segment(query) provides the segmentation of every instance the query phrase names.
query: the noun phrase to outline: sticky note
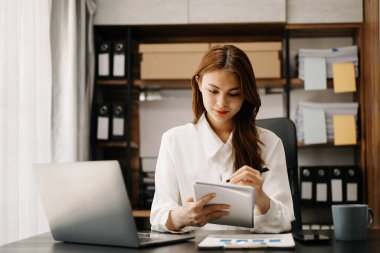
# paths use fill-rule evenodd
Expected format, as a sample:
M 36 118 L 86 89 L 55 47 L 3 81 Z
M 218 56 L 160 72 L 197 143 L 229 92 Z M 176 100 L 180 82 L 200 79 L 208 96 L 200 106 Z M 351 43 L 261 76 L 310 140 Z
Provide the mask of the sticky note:
M 335 93 L 346 92 L 352 92 L 356 91 L 356 87 L 355 72 L 354 64 L 352 62 L 348 62 L 346 63 L 337 63 L 333 64 L 333 75 L 334 91 Z
M 333 116 L 334 136 L 334 144 L 337 145 L 353 145 L 357 143 L 356 136 L 356 126 L 355 117 L 352 115 L 335 115 Z
M 305 67 L 304 65 L 305 78 L 304 83 L 305 81 L 305 90 L 322 90 L 326 89 L 327 85 L 326 86 L 327 81 L 326 70 L 326 62 L 325 58 L 305 58 L 304 60 Z

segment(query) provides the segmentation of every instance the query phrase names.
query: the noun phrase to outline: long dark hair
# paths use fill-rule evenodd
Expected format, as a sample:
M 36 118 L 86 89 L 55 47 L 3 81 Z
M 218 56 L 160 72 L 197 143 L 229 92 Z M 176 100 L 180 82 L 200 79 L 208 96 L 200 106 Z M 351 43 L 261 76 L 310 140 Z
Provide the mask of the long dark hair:
M 203 103 L 202 94 L 199 89 L 197 78 L 200 82 L 204 74 L 214 70 L 225 70 L 235 74 L 239 81 L 244 101 L 240 110 L 234 117 L 233 139 L 232 144 L 234 148 L 234 169 L 235 171 L 244 165 L 248 165 L 255 169 L 260 169 L 264 163 L 261 156 L 260 142 L 258 137 L 258 133 L 255 122 L 257 114 L 261 105 L 261 101 L 256 84 L 253 69 L 248 57 L 242 50 L 232 45 L 218 45 L 213 47 L 204 55 L 198 68 L 191 81 L 193 94 L 192 107 L 194 115 L 194 119 L 193 123 L 196 124 L 205 110 Z

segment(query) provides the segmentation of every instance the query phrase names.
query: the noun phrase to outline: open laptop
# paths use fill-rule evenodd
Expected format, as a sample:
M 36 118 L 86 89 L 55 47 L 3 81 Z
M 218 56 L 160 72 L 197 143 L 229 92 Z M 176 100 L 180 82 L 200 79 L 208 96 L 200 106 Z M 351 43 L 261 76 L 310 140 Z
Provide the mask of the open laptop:
M 57 241 L 131 247 L 135 248 L 183 241 L 194 238 L 194 234 L 170 234 L 149 232 L 140 234 L 137 230 L 126 188 L 118 161 L 90 161 L 88 162 L 62 163 L 46 164 L 34 164 L 33 168 L 37 183 L 46 212 L 53 238 Z

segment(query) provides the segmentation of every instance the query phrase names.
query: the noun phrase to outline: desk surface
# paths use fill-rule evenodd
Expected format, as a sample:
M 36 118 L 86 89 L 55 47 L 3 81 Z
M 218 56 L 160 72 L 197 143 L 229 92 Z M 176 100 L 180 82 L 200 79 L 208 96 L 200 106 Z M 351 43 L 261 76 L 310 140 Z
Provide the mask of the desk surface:
M 67 252 L 92 253 L 108 253 L 131 252 L 152 252 L 157 253 L 184 252 L 188 253 L 197 252 L 221 252 L 221 250 L 212 250 L 202 251 L 197 249 L 197 244 L 210 232 L 200 231 L 196 233 L 196 238 L 189 241 L 175 244 L 143 249 L 134 249 L 119 247 L 111 247 L 77 244 L 57 242 L 53 240 L 50 233 L 48 233 L 5 245 L 0 247 L 0 253 L 12 252 L 13 253 L 28 253 L 32 252 L 47 253 L 63 253 Z M 255 249 L 254 252 L 267 252 L 274 253 L 279 252 L 284 253 L 291 252 L 314 253 L 358 253 L 356 252 L 365 253 L 379 252 L 380 246 L 380 230 L 369 230 L 367 241 L 355 242 L 346 242 L 333 240 L 331 244 L 327 245 L 308 245 L 302 244 L 296 241 L 296 245 L 295 249 L 287 250 L 275 250 Z M 247 252 L 247 250 L 230 250 L 230 252 Z M 320 233 L 332 233 L 329 231 L 323 231 Z M 213 233 L 221 233 L 221 231 L 213 231 Z

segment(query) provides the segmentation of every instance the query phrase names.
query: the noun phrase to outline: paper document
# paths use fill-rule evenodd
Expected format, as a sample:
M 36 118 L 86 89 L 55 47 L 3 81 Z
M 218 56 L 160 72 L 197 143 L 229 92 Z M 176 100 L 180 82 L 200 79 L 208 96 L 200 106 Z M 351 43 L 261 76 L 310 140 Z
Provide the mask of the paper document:
M 304 109 L 324 110 L 325 115 L 327 140 L 333 142 L 334 140 L 334 136 L 333 115 L 351 115 L 356 118 L 358 111 L 358 102 L 350 103 L 319 103 L 307 102 L 303 101 L 299 103 L 296 114 L 297 136 L 299 141 L 305 141 L 304 124 Z
M 212 183 L 202 182 L 196 181 L 193 186 L 194 194 L 194 198 L 196 201 L 200 199 L 206 195 L 212 193 L 216 193 L 216 197 L 209 202 L 209 204 L 228 204 L 231 206 L 229 210 L 229 215 L 211 221 L 210 223 L 226 225 L 254 228 L 254 188 L 249 186 L 245 186 L 235 185 L 227 183 Z
M 327 87 L 326 64 L 326 62 L 325 58 L 305 58 L 305 90 L 325 90 Z
M 303 108 L 303 116 L 304 138 L 304 143 L 307 144 L 314 144 L 327 143 L 326 123 L 325 116 L 325 112 L 321 109 L 320 109 Z
M 197 246 L 200 248 L 222 248 L 227 249 L 258 248 L 295 248 L 295 243 L 293 237 L 291 233 L 284 234 L 233 234 L 209 235 Z

